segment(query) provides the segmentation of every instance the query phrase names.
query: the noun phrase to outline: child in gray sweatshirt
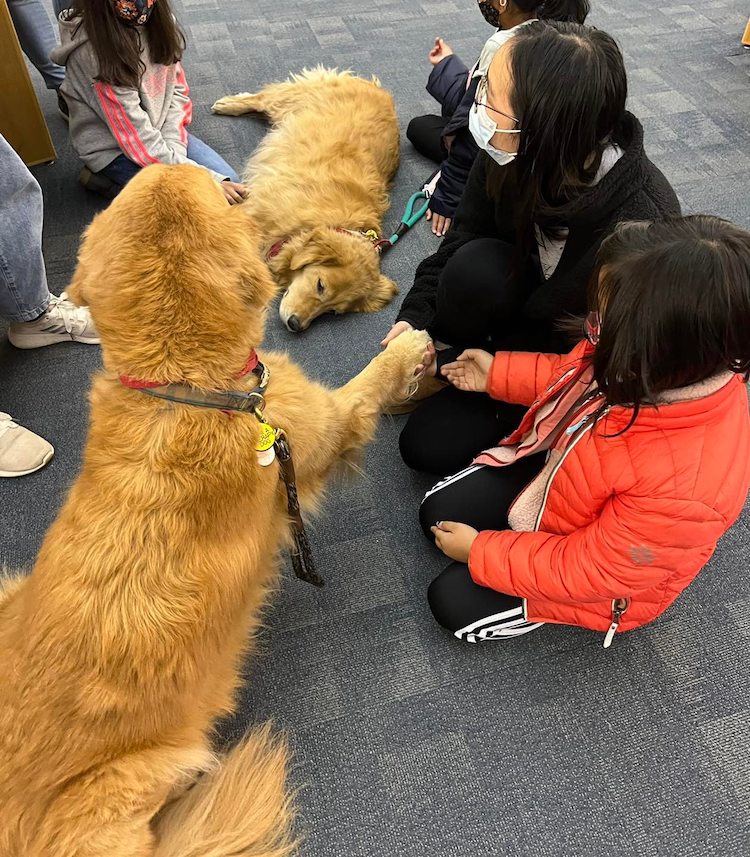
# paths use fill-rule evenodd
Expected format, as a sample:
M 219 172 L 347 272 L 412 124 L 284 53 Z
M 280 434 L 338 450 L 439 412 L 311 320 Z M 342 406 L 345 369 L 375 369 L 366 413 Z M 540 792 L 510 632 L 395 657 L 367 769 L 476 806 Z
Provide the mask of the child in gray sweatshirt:
M 52 51 L 53 60 L 67 69 L 61 91 L 69 107 L 71 143 L 85 165 L 79 179 L 86 187 L 111 198 L 142 168 L 154 163 L 170 164 L 192 162 L 207 168 L 221 185 L 229 203 L 240 202 L 248 193 L 233 169 L 212 149 L 187 131 L 193 114 L 190 93 L 180 61 L 185 44 L 184 36 L 173 16 L 167 0 L 75 0 L 71 8 L 60 15 L 61 46 Z

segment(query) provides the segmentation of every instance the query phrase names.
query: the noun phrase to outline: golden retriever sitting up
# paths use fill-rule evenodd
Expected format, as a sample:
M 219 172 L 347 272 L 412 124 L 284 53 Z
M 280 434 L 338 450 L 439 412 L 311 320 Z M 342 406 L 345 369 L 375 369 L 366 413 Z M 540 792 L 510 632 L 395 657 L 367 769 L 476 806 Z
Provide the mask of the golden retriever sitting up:
M 293 75 L 289 81 L 268 86 L 257 93 L 223 97 L 212 106 L 215 113 L 234 115 L 255 111 L 267 114 L 274 126 L 248 163 L 244 177 L 252 189 L 245 206 L 260 229 L 262 250 L 279 285 L 286 290 L 279 309 L 282 322 L 294 332 L 305 330 L 316 317 L 327 312 L 370 312 L 382 308 L 399 292 L 395 283 L 379 272 L 380 259 L 374 243 L 364 233 L 371 229 L 380 236 L 382 219 L 389 206 L 387 190 L 399 164 L 399 128 L 392 97 L 377 82 L 320 68 Z
M 177 384 L 182 391 L 251 390 L 260 382 L 248 357 L 262 340 L 265 309 L 275 290 L 245 212 L 229 206 L 208 172 L 195 166 L 156 166 L 145 168 L 87 230 L 69 294 L 78 302 L 89 304 L 101 336 L 104 367 L 92 383 L 90 428 L 81 473 L 43 544 L 30 577 L 5 580 L 0 599 L 0 855 L 10 857 L 280 857 L 291 851 L 290 803 L 284 787 L 286 750 L 264 727 L 253 732 L 224 759 L 214 758 L 208 741 L 213 722 L 232 710 L 239 665 L 277 575 L 277 555 L 290 539 L 285 494 L 277 461 L 262 463 L 256 450 L 261 430 L 256 416 L 155 399 L 132 387 L 147 381 Z M 333 466 L 371 439 L 383 404 L 401 398 L 425 352 L 426 334 L 417 332 L 399 337 L 350 382 L 335 392 L 312 382 L 284 354 L 260 354 L 270 371 L 265 412 L 268 424 L 285 429 L 293 451 L 301 503 L 313 509 Z

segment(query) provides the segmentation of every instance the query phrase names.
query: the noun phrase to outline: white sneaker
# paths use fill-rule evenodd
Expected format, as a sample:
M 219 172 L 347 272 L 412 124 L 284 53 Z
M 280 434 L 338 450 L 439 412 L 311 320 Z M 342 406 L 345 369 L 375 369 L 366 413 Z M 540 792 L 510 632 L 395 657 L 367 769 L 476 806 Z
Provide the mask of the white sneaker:
M 54 454 L 54 448 L 44 439 L 27 429 L 14 422 L 8 414 L 0 412 L 0 477 L 14 477 L 26 475 L 35 472 L 48 463 Z
M 88 308 L 75 306 L 64 291 L 59 297 L 52 294 L 47 311 L 37 320 L 30 322 L 11 322 L 8 329 L 8 337 L 12 345 L 20 349 L 32 349 L 62 342 L 73 341 L 89 344 L 99 344 L 100 341 Z

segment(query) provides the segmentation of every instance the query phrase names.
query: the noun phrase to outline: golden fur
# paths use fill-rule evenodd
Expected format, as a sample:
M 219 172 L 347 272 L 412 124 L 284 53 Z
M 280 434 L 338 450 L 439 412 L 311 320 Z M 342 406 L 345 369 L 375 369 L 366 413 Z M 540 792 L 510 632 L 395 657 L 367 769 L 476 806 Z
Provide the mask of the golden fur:
M 232 710 L 240 663 L 277 575 L 276 556 L 288 538 L 285 498 L 277 464 L 260 467 L 254 451 L 260 428 L 254 416 L 167 403 L 121 385 L 118 375 L 186 383 L 205 389 L 252 389 L 256 377 L 235 378 L 252 348 L 262 342 L 264 311 L 275 290 L 245 212 L 229 206 L 205 169 L 185 166 L 148 166 L 88 228 L 69 293 L 77 302 L 89 304 L 101 336 L 104 367 L 92 383 L 90 428 L 81 472 L 43 544 L 30 577 L 7 580 L 0 597 L 0 856 L 18 857 L 281 857 L 291 852 L 291 806 L 284 786 L 286 749 L 265 727 L 254 731 L 222 761 L 214 757 L 208 740 L 214 720 Z M 266 411 L 268 421 L 286 430 L 293 450 L 303 508 L 313 509 L 333 466 L 372 438 L 382 405 L 401 396 L 425 350 L 425 333 L 403 334 L 343 388 L 332 391 L 312 382 L 283 354 L 261 353 L 271 372 Z
M 211 108 L 217 113 L 237 115 L 253 111 L 266 113 L 274 126 L 247 165 L 245 179 L 252 189 L 245 206 L 260 229 L 264 255 L 277 242 L 290 239 L 268 264 L 280 287 L 286 290 L 279 309 L 281 319 L 290 329 L 304 330 L 315 317 L 327 312 L 375 311 L 386 305 L 398 291 L 396 284 L 379 272 L 379 256 L 366 238 L 335 231 L 337 227 L 358 231 L 373 229 L 381 233 L 382 219 L 389 206 L 388 187 L 399 164 L 399 130 L 393 99 L 376 80 L 370 81 L 345 73 L 320 68 L 292 76 L 289 81 L 268 86 L 256 94 L 245 93 L 220 99 Z

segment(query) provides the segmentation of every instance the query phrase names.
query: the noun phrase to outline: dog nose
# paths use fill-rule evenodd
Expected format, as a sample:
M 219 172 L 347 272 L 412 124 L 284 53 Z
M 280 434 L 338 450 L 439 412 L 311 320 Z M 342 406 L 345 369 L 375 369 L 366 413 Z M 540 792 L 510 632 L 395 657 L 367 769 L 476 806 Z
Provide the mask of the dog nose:
M 300 332 L 302 328 L 299 320 L 296 315 L 291 315 L 287 320 L 287 327 L 293 332 Z

